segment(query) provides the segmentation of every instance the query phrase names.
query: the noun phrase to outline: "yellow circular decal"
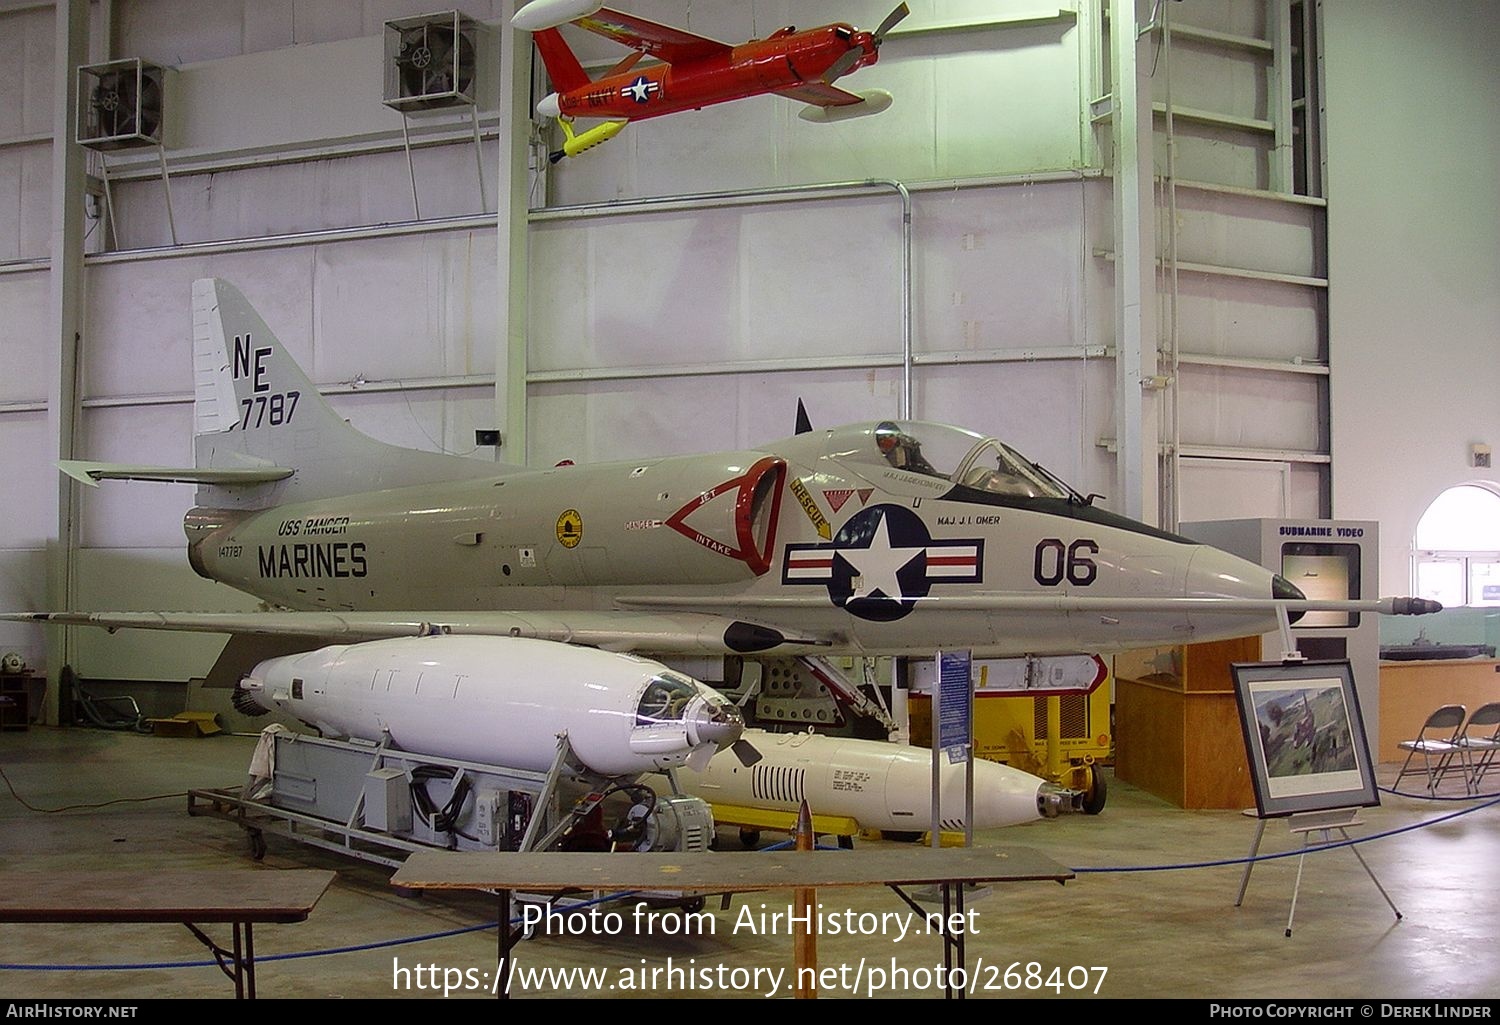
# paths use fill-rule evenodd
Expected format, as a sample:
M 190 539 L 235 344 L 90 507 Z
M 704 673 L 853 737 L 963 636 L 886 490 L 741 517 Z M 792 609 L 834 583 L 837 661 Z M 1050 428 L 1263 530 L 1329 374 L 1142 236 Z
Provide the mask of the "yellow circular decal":
M 576 547 L 581 541 L 583 530 L 583 523 L 580 513 L 575 509 L 568 509 L 558 517 L 556 525 L 556 533 L 558 541 L 565 547 L 570 549 Z

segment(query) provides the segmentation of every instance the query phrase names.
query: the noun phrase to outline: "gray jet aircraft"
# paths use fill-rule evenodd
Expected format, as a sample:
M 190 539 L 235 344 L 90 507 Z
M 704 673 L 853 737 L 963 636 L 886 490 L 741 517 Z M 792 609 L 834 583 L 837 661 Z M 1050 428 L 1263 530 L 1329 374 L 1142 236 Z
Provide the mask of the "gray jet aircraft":
M 225 650 L 217 682 L 231 687 L 244 669 L 270 654 L 339 642 L 439 633 L 522 636 L 667 657 L 931 656 L 936 648 L 964 648 L 979 656 L 1102 651 L 1256 634 L 1275 629 L 1275 608 L 1431 611 L 1431 602 L 1311 602 L 1279 575 L 1225 552 L 1104 510 L 998 440 L 941 424 L 884 420 L 802 433 L 752 450 L 535 470 L 386 445 L 359 433 L 329 406 L 238 290 L 220 279 L 194 283 L 195 467 L 177 468 L 68 463 L 64 470 L 89 485 L 107 479 L 196 482 L 201 487 L 185 522 L 188 561 L 198 574 L 261 598 L 277 610 L 260 613 L 25 613 L 7 617 L 55 623 L 221 632 L 283 640 Z

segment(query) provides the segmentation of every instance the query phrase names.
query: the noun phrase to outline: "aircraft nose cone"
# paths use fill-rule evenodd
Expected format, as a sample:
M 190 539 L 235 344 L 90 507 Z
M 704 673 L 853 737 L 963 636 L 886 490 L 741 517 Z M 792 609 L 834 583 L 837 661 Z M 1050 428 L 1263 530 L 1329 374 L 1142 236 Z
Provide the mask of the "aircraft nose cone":
M 1272 579 L 1272 598 L 1278 600 L 1300 601 L 1306 599 L 1306 595 L 1297 587 L 1281 575 L 1277 574 Z M 1288 612 L 1288 619 L 1290 623 L 1297 623 L 1305 614 L 1301 609 Z
M 1272 598 L 1279 600 L 1306 600 L 1306 595 L 1297 587 L 1285 578 L 1278 574 L 1272 578 Z
M 1045 782 L 1038 788 L 1037 797 L 1038 812 L 1045 818 L 1055 818 L 1063 814 L 1082 812 L 1083 793 L 1065 788 L 1050 782 Z

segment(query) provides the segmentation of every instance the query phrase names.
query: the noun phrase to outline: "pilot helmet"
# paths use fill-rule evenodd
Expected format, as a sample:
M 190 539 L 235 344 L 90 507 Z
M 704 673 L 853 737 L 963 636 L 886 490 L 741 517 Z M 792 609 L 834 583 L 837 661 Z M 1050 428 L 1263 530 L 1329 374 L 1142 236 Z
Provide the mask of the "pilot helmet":
M 882 454 L 888 456 L 899 447 L 910 443 L 896 423 L 892 421 L 884 421 L 877 425 L 875 432 L 876 445 Z

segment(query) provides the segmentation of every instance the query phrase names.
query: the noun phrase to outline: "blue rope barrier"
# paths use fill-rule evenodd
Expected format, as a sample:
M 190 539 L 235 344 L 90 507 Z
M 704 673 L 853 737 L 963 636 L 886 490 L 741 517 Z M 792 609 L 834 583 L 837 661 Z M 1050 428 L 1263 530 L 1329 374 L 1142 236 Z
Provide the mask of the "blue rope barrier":
M 1280 853 L 1202 862 L 1165 865 L 1122 867 L 1076 867 L 1071 870 L 1078 874 L 1092 874 L 1169 871 L 1231 866 L 1293 857 L 1372 842 L 1435 825 L 1496 806 L 1500 801 L 1499 796 L 1483 804 L 1446 814 L 1430 820 L 1366 836 L 1301 848 Z
M 1071 867 L 1076 875 L 1171 871 L 1233 866 L 1312 854 L 1376 841 L 1436 825 L 1500 805 L 1500 794 L 1489 798 L 1483 803 L 1424 821 L 1359 838 L 1327 843 L 1273 854 L 1168 865 Z M 403 938 L 335 948 L 269 955 L 257 957 L 257 962 L 285 961 L 366 951 L 422 942 L 493 929 L 499 925 L 497 920 L 481 924 Z M 217 961 L 191 961 L 187 962 L 153 962 L 101 965 L 64 965 L 0 963 L 0 970 L 47 971 L 124 971 L 219 967 Z M 625 891 L 571 905 L 568 910 L 573 911 L 635 895 L 639 891 Z M 792 840 L 760 848 L 769 851 L 790 848 Z M 1424 795 L 1413 795 L 1380 788 L 1384 792 L 1399 796 L 1426 799 Z M 1441 800 L 1479 800 L 1472 798 L 1430 798 Z M 845 850 L 819 845 L 817 850 Z M 522 919 L 512 919 L 513 925 Z

